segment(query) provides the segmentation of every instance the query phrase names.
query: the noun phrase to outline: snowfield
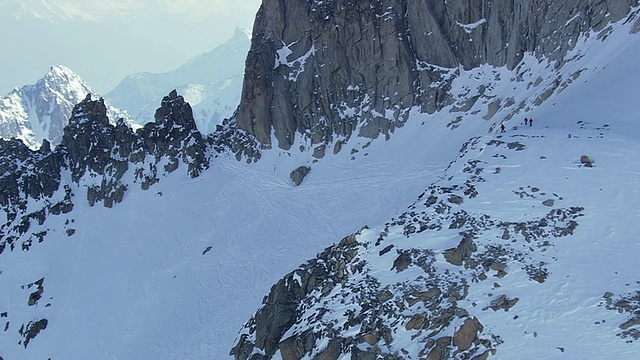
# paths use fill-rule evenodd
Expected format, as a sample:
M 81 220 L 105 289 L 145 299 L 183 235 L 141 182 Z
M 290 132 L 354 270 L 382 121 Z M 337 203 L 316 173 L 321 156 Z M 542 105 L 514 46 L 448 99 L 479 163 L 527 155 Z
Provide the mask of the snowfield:
M 476 161 L 485 181 L 476 183 L 477 197 L 463 202 L 465 211 L 514 222 L 544 217 L 553 207 L 583 207 L 574 235 L 556 238 L 551 246 L 527 250 L 527 244 L 513 244 L 534 262 L 544 262 L 549 276 L 540 284 L 515 264 L 508 264 L 507 276 L 470 283 L 469 296 L 460 303 L 485 326 L 485 331 L 499 336 L 502 341 L 492 359 L 640 359 L 640 343 L 616 336 L 629 314 L 606 310 L 604 294 L 625 295 L 640 290 L 638 224 L 640 213 L 640 115 L 637 98 L 640 91 L 640 38 L 621 25 L 602 43 L 593 37 L 578 45 L 575 52 L 584 55 L 559 70 L 562 80 L 581 69 L 580 75 L 537 107 L 534 103 L 537 96 L 559 76 L 549 65 L 529 58 L 521 69 L 532 82 L 540 75 L 543 80 L 538 87 L 510 80 L 515 74 L 504 69 L 481 69 L 461 74 L 458 91 L 473 89 L 500 74 L 502 82 L 491 84 L 490 94 L 526 105 L 506 123 L 506 133 L 499 133 L 499 125 L 516 107 L 503 109 L 485 121 L 488 102 L 480 101 L 465 113 L 412 114 L 405 126 L 396 130 L 389 141 L 354 138 L 339 153 L 314 162 L 308 152 L 270 150 L 257 163 L 247 164 L 225 156 L 215 158 L 212 167 L 196 180 L 176 171 L 145 192 L 132 184 L 123 201 L 110 210 L 101 206 L 89 207 L 77 187 L 74 210 L 69 214 L 49 217 L 40 228 L 50 231 L 42 243 L 34 244 L 29 251 L 5 250 L 0 258 L 0 314 L 0 356 L 5 359 L 226 359 L 243 324 L 252 316 L 275 281 L 327 247 L 368 224 L 359 241 L 374 241 L 388 220 L 406 211 L 431 184 L 463 184 L 469 175 L 462 170 L 471 161 Z M 390 233 L 387 241 L 401 247 L 421 246 L 438 252 L 458 245 L 457 231 L 448 230 L 441 233 L 425 232 L 404 242 L 402 233 Z M 365 255 L 371 269 L 380 269 L 380 281 L 397 282 L 388 257 L 378 256 L 378 248 Z M 47 318 L 47 326 L 25 347 L 20 325 Z M 482 310 L 499 294 L 520 300 L 507 311 Z M 289 173 L 302 164 L 313 169 L 299 187 L 292 185 Z M 396 337 L 393 345 L 417 354 L 408 331 L 406 337 Z M 439 255 L 436 266 L 464 275 L 466 270 L 449 264 Z M 29 305 L 30 296 L 40 278 L 43 290 L 37 304 Z M 500 234 L 489 233 L 478 241 L 481 248 L 499 240 Z M 582 154 L 593 160 L 593 167 L 583 166 Z M 523 126 L 523 118 L 533 118 L 533 126 Z M 472 139 L 463 153 L 460 146 Z M 451 125 L 458 115 L 463 120 Z

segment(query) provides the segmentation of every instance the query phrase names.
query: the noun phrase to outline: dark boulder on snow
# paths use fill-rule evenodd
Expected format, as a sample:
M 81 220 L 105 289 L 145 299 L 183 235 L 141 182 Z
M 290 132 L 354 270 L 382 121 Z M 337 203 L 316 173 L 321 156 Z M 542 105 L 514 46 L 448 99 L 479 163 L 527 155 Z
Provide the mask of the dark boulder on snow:
M 30 321 L 25 328 L 24 324 L 19 331 L 24 340 L 22 344 L 26 349 L 30 342 L 30 341 L 36 337 L 41 331 L 47 328 L 48 323 L 48 319 L 42 319 L 37 321 Z
M 462 265 L 464 261 L 468 260 L 471 256 L 477 249 L 472 237 L 465 236 L 461 241 L 457 247 L 445 250 L 443 254 L 446 261 L 454 265 Z
M 455 332 L 453 339 L 453 344 L 461 350 L 468 350 L 472 346 L 473 342 L 477 338 L 478 332 L 481 332 L 483 328 L 477 318 L 467 318 L 464 322 L 462 326 Z
M 293 182 L 296 186 L 299 186 L 303 181 L 306 176 L 310 173 L 311 169 L 310 167 L 306 166 L 300 166 L 294 170 L 290 173 L 290 177 Z
M 403 271 L 406 269 L 411 265 L 412 261 L 410 254 L 406 252 L 401 252 L 398 256 L 394 261 L 391 269 L 394 270 L 395 268 L 396 272 L 399 272 Z
M 583 155 L 580 157 L 580 161 L 583 166 L 588 167 L 593 167 L 593 162 L 589 156 L 587 155 Z
M 505 311 L 509 311 L 519 300 L 519 298 L 517 298 L 509 299 L 506 295 L 502 295 L 490 301 L 490 308 L 495 311 L 497 311 L 501 309 Z

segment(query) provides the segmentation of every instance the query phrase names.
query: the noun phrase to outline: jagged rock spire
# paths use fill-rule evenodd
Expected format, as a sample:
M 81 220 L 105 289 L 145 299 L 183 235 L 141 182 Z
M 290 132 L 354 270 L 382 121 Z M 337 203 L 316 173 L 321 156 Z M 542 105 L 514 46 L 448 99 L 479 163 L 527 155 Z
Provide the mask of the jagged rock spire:
M 103 99 L 93 100 L 90 94 L 74 107 L 68 124 L 64 130 L 62 143 L 52 151 L 50 143 L 45 140 L 38 151 L 31 150 L 19 140 L 0 140 L 0 149 L 3 155 L 0 159 L 0 207 L 7 215 L 7 223 L 0 225 L 0 254 L 9 244 L 12 251 L 16 244 L 7 241 L 23 236 L 29 231 L 31 222 L 37 220 L 41 225 L 49 214 L 57 215 L 73 211 L 74 196 L 86 196 L 86 201 L 92 206 L 100 202 L 108 208 L 123 200 L 129 188 L 137 183 L 143 189 L 147 189 L 166 175 L 185 165 L 188 175 L 194 178 L 209 166 L 206 143 L 196 128 L 191 109 L 181 96 L 174 91 L 164 98 L 157 112 L 156 121 L 134 132 L 121 118 L 115 125 L 110 123 L 107 108 Z M 34 210 L 28 206 L 31 199 L 46 200 Z M 133 171 L 133 183 L 125 182 L 124 175 Z M 65 183 L 62 173 L 70 171 L 71 183 Z M 31 247 L 31 239 L 22 244 L 23 250 Z M 37 233 L 32 236 L 43 237 L 47 234 Z
M 162 100 L 160 108 L 156 109 L 155 117 L 156 123 L 167 122 L 166 126 L 171 126 L 175 124 L 179 125 L 182 131 L 187 132 L 197 129 L 197 127 L 193 117 L 191 106 L 185 102 L 183 96 L 177 94 L 177 91 L 174 89 L 166 96 Z
M 194 178 L 209 166 L 206 144 L 196 127 L 191 107 L 173 90 L 163 101 L 157 112 L 156 121 L 135 132 L 122 120 L 113 125 L 109 120 L 108 110 L 103 99 L 93 100 L 90 93 L 74 107 L 68 124 L 64 130 L 61 146 L 52 151 L 49 142 L 45 141 L 39 151 L 35 152 L 28 149 L 19 141 L 2 142 L 5 167 L 15 167 L 17 162 L 28 164 L 34 169 L 19 168 L 0 179 L 0 183 L 6 183 L 6 194 L 0 198 L 0 205 L 7 206 L 13 203 L 25 203 L 20 194 L 25 193 L 36 199 L 42 196 L 51 196 L 60 186 L 60 174 L 68 165 L 72 181 L 79 185 L 87 174 L 100 177 L 101 181 L 86 185 L 87 199 L 91 205 L 102 201 L 107 208 L 122 200 L 127 189 L 131 184 L 123 184 L 122 177 L 129 171 L 135 171 L 135 179 L 144 190 L 159 180 L 159 174 L 173 172 L 182 164 L 186 165 L 188 174 Z M 28 181 L 21 180 L 23 171 L 33 174 Z M 163 168 L 157 169 L 160 162 L 165 163 Z
M 174 90 L 162 99 L 161 106 L 155 112 L 155 122 L 146 124 L 143 128 L 138 131 L 144 140 L 145 148 L 149 153 L 157 157 L 167 155 L 174 160 L 165 169 L 171 173 L 177 166 L 176 158 L 182 158 L 183 162 L 188 165 L 188 173 L 193 177 L 198 176 L 202 170 L 208 167 L 209 163 L 206 156 L 206 144 L 201 134 L 198 130 L 194 119 L 191 106 Z

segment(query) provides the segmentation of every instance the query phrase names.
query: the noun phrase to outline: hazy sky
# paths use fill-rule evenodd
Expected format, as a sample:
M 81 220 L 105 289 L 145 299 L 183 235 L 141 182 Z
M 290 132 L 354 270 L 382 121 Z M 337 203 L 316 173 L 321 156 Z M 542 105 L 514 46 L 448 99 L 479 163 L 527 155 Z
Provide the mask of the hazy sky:
M 2 51 L 0 58 L 0 98 L 13 88 L 33 83 L 47 72 L 51 65 L 62 64 L 76 72 L 98 93 L 105 94 L 116 86 L 125 76 L 140 72 L 164 72 L 176 68 L 197 54 L 211 50 L 232 37 L 237 26 L 250 29 L 261 0 L 4 0 L 0 0 L 0 47 Z

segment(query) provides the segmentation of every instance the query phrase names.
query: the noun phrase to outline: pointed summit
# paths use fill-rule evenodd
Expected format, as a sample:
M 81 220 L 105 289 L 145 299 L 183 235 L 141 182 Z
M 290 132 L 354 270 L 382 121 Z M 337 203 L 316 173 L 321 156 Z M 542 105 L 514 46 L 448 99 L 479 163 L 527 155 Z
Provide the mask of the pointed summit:
M 7 139 L 16 138 L 21 140 L 32 149 L 38 149 L 45 139 L 54 144 L 60 143 L 64 129 L 75 105 L 83 100 L 89 94 L 95 94 L 82 78 L 70 69 L 62 65 L 54 65 L 42 78 L 32 85 L 26 85 L 13 91 L 0 100 L 0 137 Z M 108 111 L 111 119 L 125 118 L 129 124 L 134 125 L 126 113 L 107 104 Z
M 161 107 L 156 110 L 155 117 L 156 123 L 159 124 L 164 121 L 167 128 L 172 129 L 176 126 L 173 125 L 178 125 L 186 131 L 196 130 L 196 125 L 193 116 L 191 106 L 185 102 L 183 96 L 179 95 L 175 89 L 162 99 Z
M 46 82 L 53 81 L 59 82 L 59 80 L 65 80 L 70 83 L 73 82 L 80 83 L 87 87 L 88 87 L 82 78 L 77 74 L 67 67 L 60 65 L 52 65 L 49 70 L 45 75 L 42 80 Z

